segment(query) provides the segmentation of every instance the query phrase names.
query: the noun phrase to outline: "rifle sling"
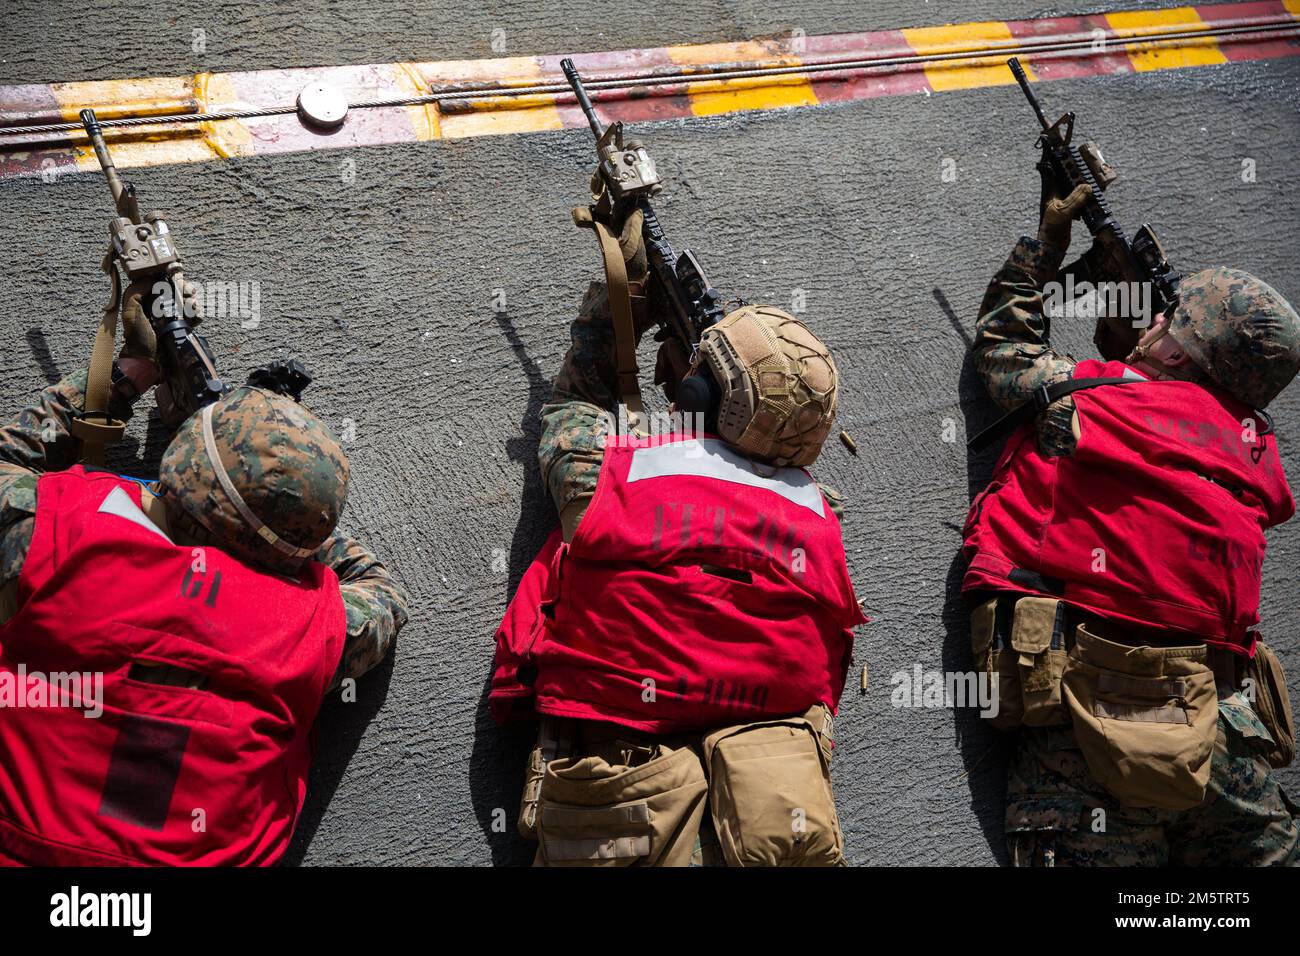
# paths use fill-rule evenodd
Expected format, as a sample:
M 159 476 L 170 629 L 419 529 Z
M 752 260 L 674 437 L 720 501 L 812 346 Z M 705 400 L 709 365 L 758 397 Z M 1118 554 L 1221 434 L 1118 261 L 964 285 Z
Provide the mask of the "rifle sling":
M 105 305 L 91 354 L 83 412 L 71 419 L 70 428 L 71 435 L 81 440 L 81 460 L 92 465 L 103 466 L 106 444 L 120 440 L 125 429 L 125 423 L 114 420 L 107 414 L 116 341 L 117 318 L 121 289 L 120 277 L 113 263 L 113 253 L 111 249 L 103 259 L 101 267 L 112 283 L 110 301 Z
M 602 254 L 614 331 L 618 385 L 620 403 L 626 409 L 629 426 L 635 430 L 639 427 L 644 414 L 639 384 L 636 356 L 636 336 L 627 270 L 619 240 L 601 220 L 594 217 L 589 207 L 578 207 L 573 210 L 575 225 L 595 231 Z
M 1113 376 L 1068 379 L 1043 386 L 1035 390 L 1032 398 L 1009 412 L 969 440 L 968 447 L 973 451 L 981 451 L 1020 425 L 1033 420 L 1055 401 L 1075 392 L 1096 387 L 1148 381 L 1145 379 Z

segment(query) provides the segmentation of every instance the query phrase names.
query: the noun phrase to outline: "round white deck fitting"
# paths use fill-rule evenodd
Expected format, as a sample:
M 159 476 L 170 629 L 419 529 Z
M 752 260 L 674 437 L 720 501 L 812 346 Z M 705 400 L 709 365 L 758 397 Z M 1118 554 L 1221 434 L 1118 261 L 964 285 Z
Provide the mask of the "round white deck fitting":
M 296 105 L 299 117 L 305 123 L 323 129 L 335 129 L 342 125 L 346 118 L 348 110 L 348 102 L 341 92 L 335 88 L 323 83 L 312 83 L 305 86 L 298 96 Z

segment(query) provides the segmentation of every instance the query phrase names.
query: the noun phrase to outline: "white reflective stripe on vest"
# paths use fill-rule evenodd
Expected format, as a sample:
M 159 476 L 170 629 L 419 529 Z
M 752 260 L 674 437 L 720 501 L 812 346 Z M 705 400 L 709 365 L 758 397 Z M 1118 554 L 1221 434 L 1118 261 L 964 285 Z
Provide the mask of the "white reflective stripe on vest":
M 628 483 L 646 479 L 673 476 L 690 476 L 701 477 L 766 489 L 825 518 L 824 501 L 819 489 L 808 473 L 799 468 L 785 467 L 776 468 L 751 461 L 716 438 L 675 442 L 635 450 L 627 479 Z
M 97 510 L 101 513 L 111 514 L 132 522 L 156 534 L 170 542 L 171 540 L 135 503 L 122 487 L 115 487 L 106 497 Z

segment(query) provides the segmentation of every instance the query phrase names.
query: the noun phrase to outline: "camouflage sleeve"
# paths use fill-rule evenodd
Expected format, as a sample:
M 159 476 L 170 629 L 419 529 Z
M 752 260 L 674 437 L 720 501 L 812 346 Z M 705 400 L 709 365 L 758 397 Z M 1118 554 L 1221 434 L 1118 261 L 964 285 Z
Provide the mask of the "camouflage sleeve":
M 554 383 L 551 399 L 541 410 L 542 428 L 538 454 L 542 478 L 565 525 L 566 538 L 571 537 L 587 501 L 593 496 L 603 459 L 604 442 L 612 427 L 612 417 L 618 405 L 614 335 L 609 315 L 608 296 L 603 282 L 592 282 L 571 328 L 571 344 Z
M 355 541 L 336 531 L 317 551 L 314 558 L 332 568 L 338 577 L 346 615 L 346 637 L 343 653 L 329 690 L 335 690 L 345 678 L 358 678 L 378 664 L 388 653 L 398 632 L 407 621 L 408 595 L 377 557 Z
M 991 398 L 1006 411 L 1029 401 L 1038 387 L 1070 378 L 1077 363 L 1071 356 L 1053 350 L 1047 338 L 1047 322 L 1043 314 L 1042 285 L 1058 271 L 1064 253 L 1033 238 L 1022 237 L 1010 256 L 992 280 L 982 303 L 973 346 L 975 366 Z M 1071 454 L 1076 445 L 1072 427 L 1074 400 L 1068 396 L 1052 404 L 1038 420 L 1039 447 L 1043 454 L 1052 457 Z
M 828 485 L 818 482 L 818 486 L 831 510 L 840 521 L 844 521 L 846 497 L 834 488 Z
M 82 370 L 43 390 L 34 403 L 23 409 L 12 421 L 0 428 L 0 589 L 17 578 L 29 548 L 34 524 L 37 480 L 42 472 L 62 470 L 76 463 L 79 456 L 79 443 L 70 433 L 71 416 L 83 408 L 87 371 Z M 110 414 L 122 421 L 130 420 L 131 409 L 128 403 L 115 399 L 110 405 Z

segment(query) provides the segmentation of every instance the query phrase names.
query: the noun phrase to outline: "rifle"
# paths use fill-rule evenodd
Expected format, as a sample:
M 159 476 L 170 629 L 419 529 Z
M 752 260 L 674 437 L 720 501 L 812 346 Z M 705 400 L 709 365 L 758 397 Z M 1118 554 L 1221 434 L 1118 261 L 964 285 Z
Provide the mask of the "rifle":
M 183 267 L 166 221 L 156 211 L 142 215 L 134 187 L 120 179 L 93 109 L 84 109 L 79 115 L 108 183 L 117 216 L 109 224 L 111 243 L 102 265 L 113 286 L 92 356 L 85 410 L 74 423 L 74 433 L 88 443 L 85 458 L 102 465 L 103 444 L 119 438 L 125 425 L 112 421 L 106 412 L 109 386 L 121 380 L 121 373 L 113 363 L 117 312 L 121 305 L 122 273 L 128 282 L 152 280 L 151 290 L 140 303 L 154 330 L 162 379 L 154 390 L 161 421 L 173 428 L 205 406 L 218 400 L 230 390 L 217 371 L 215 358 L 204 337 L 195 331 L 198 323 L 185 314 Z M 251 373 L 248 384 L 269 388 L 297 400 L 311 379 L 299 362 L 278 360 Z
M 710 283 L 698 258 L 687 248 L 677 253 L 666 235 L 649 201 L 663 188 L 653 160 L 641 144 L 624 142 L 624 126 L 620 120 L 603 127 L 571 58 L 560 61 L 562 69 L 595 136 L 600 175 L 606 188 L 590 211 L 593 218 L 612 223 L 621 222 L 636 208 L 643 214 L 643 235 L 649 269 L 665 307 L 653 311 L 662 318 L 656 340 L 665 343 L 655 381 L 683 411 L 704 413 L 720 396 L 720 390 L 710 375 L 695 375 L 682 379 L 704 331 L 724 317 L 721 296 Z M 624 385 L 625 402 L 629 385 Z
M 1163 313 L 1176 303 L 1181 275 L 1173 270 L 1151 225 L 1143 224 L 1130 240 L 1109 206 L 1104 191 L 1117 179 L 1117 173 L 1104 159 L 1096 144 L 1088 141 L 1081 146 L 1073 144 L 1075 113 L 1069 111 L 1054 123 L 1049 123 L 1017 58 L 1007 60 L 1010 68 L 1042 127 L 1038 141 L 1043 153 L 1037 165 L 1041 178 L 1040 219 L 1048 198 L 1054 193 L 1065 196 L 1082 183 L 1091 186 L 1092 194 L 1081 215 L 1093 239 L 1093 245 L 1073 264 L 1061 270 L 1060 277 L 1073 276 L 1077 281 L 1145 283 L 1151 289 L 1151 314 Z M 1105 314 L 1099 316 L 1093 341 L 1106 360 L 1120 360 L 1129 355 L 1140 337 L 1134 316 Z

